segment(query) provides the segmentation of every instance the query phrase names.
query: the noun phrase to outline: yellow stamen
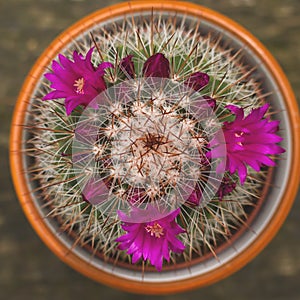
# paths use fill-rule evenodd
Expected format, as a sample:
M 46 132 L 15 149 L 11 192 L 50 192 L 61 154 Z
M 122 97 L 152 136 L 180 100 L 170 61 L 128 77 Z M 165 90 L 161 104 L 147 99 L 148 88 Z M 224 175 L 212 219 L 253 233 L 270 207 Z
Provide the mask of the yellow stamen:
M 156 236 L 154 237 L 159 238 L 164 235 L 164 230 L 161 225 L 155 222 L 153 225 L 147 225 L 145 228 L 145 230 L 149 233 L 150 233 L 151 236 Z
M 243 136 L 244 132 L 240 131 L 241 132 L 236 132 L 235 135 L 235 137 L 239 137 Z
M 85 82 L 84 78 L 83 77 L 76 80 L 75 81 L 73 86 L 77 88 L 76 91 L 76 93 L 80 94 L 84 94 L 84 90 L 83 90 Z

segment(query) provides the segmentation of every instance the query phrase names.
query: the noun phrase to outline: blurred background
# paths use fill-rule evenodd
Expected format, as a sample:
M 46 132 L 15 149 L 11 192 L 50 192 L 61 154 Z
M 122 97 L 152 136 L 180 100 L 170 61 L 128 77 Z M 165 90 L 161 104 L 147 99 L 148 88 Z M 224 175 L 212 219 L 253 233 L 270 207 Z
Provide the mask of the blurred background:
M 66 300 L 71 299 L 140 299 L 141 296 L 118 291 L 89 280 L 66 266 L 42 243 L 28 223 L 17 200 L 10 178 L 8 155 L 8 143 L 11 117 L 18 94 L 26 75 L 40 54 L 58 34 L 82 17 L 96 10 L 121 1 L 99 0 L 0 0 L 0 171 L 0 299 L 14 300 L 25 299 L 62 299 Z M 211 286 L 186 293 L 161 297 L 143 296 L 143 299 L 198 299 L 277 300 L 300 300 L 300 193 L 284 225 L 276 237 L 259 256 L 237 273 L 226 279 Z M 300 93 L 300 0 L 198 0 L 193 2 L 206 6 L 226 15 L 238 22 L 259 38 L 280 63 L 292 85 L 297 97 Z

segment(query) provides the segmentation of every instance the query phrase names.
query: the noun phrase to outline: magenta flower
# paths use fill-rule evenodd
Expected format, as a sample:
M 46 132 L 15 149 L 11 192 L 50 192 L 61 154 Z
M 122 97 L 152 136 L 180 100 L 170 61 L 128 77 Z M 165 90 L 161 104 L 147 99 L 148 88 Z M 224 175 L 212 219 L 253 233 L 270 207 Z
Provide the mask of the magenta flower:
M 196 73 L 192 73 L 189 77 L 184 83 L 196 91 L 199 91 L 208 85 L 210 78 L 208 74 L 201 72 L 194 72 Z
M 129 55 L 125 57 L 120 61 L 120 62 L 119 66 L 120 70 L 124 73 L 126 77 L 133 78 L 135 77 L 135 70 L 134 63 L 132 59 L 133 59 L 133 55 Z
M 213 98 L 209 96 L 206 95 L 202 97 L 206 100 L 206 101 L 209 107 L 213 110 L 217 109 L 216 108 L 216 100 Z
M 143 67 L 143 75 L 146 77 L 150 77 L 169 78 L 170 76 L 170 68 L 168 59 L 161 53 L 156 53 L 147 59 Z
M 92 178 L 86 183 L 82 191 L 82 197 L 84 201 L 89 203 L 95 205 L 102 203 L 107 200 L 107 197 L 109 193 L 109 190 L 106 183 L 103 180 Z
M 279 154 L 285 152 L 285 150 L 276 144 L 283 140 L 280 136 L 276 135 L 277 130 L 278 132 L 279 121 L 271 121 L 267 118 L 263 118 L 269 107 L 269 104 L 266 104 L 261 107 L 254 109 L 245 117 L 243 109 L 233 105 L 228 105 L 227 107 L 236 117 L 234 121 L 224 123 L 223 130 L 225 140 L 227 148 L 227 159 L 222 161 L 221 164 L 226 164 L 226 169 L 232 174 L 237 171 L 241 184 L 244 184 L 247 174 L 246 164 L 252 167 L 255 171 L 259 172 L 262 165 L 270 166 L 274 166 L 275 162 L 268 156 Z M 218 157 L 218 149 L 220 146 L 217 135 L 210 143 L 210 147 L 214 149 L 215 156 Z M 219 157 L 222 157 L 221 151 Z
M 87 106 L 99 93 L 106 89 L 106 85 L 103 77 L 105 73 L 105 69 L 113 66 L 111 63 L 107 62 L 102 63 L 96 68 L 92 65 L 91 58 L 94 48 L 91 48 L 87 53 L 85 58 L 76 51 L 73 52 L 73 61 L 70 60 L 63 55 L 59 53 L 59 64 L 55 59 L 52 63 L 52 68 L 53 72 L 44 75 L 51 83 L 51 88 L 55 89 L 43 97 L 43 100 L 51 100 L 61 98 L 65 99 L 66 112 L 68 116 L 79 105 Z
M 219 188 L 217 192 L 218 197 L 220 201 L 222 200 L 224 196 L 230 194 L 236 187 L 236 182 L 235 182 L 230 178 L 228 176 L 224 176 L 221 183 Z
M 140 218 L 139 214 L 144 212 L 140 209 L 134 207 L 129 218 L 125 213 L 119 212 L 119 217 L 123 222 L 122 227 L 127 233 L 115 240 L 120 243 L 118 247 L 121 250 L 127 250 L 127 254 L 132 255 L 132 263 L 135 263 L 142 258 L 144 261 L 149 260 L 152 265 L 159 271 L 162 269 L 163 259 L 170 260 L 170 251 L 177 253 L 181 253 L 185 248 L 182 242 L 176 238 L 177 235 L 185 231 L 176 223 L 175 219 L 180 212 L 179 208 L 163 218 L 153 221 L 141 223 L 134 223 L 133 220 Z M 147 206 L 147 210 L 156 210 L 154 207 Z
M 134 188 L 130 188 L 127 193 L 128 193 L 128 199 L 129 203 L 133 206 L 137 206 L 144 202 L 145 199 L 146 201 L 145 191 L 142 189 Z
M 186 202 L 188 202 L 186 203 L 192 206 L 199 206 L 200 202 L 201 202 L 202 194 L 202 193 L 198 186 L 193 190 L 193 191 L 189 197 Z

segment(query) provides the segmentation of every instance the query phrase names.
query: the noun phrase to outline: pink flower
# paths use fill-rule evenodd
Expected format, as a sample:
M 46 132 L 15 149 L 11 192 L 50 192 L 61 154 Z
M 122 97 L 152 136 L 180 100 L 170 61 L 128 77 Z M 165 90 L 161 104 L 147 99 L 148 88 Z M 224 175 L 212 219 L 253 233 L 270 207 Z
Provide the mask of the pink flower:
M 185 84 L 196 91 L 199 91 L 205 87 L 209 82 L 210 78 L 208 74 L 201 72 L 195 72 L 194 74 L 193 72 L 185 82 Z
M 162 218 L 152 221 L 140 223 L 136 223 L 132 220 L 139 219 L 140 215 L 145 213 L 141 209 L 133 208 L 130 217 L 119 211 L 119 217 L 123 222 L 122 227 L 127 233 L 115 240 L 120 243 L 118 247 L 121 250 L 127 250 L 128 254 L 132 255 L 132 263 L 136 263 L 142 258 L 144 261 L 149 260 L 152 265 L 159 271 L 162 269 L 163 259 L 170 260 L 170 251 L 177 253 L 181 253 L 185 248 L 182 242 L 176 238 L 177 235 L 185 231 L 174 221 L 180 212 L 179 208 L 168 215 Z M 151 210 L 151 214 L 160 214 L 153 206 L 148 206 L 147 209 Z
M 209 107 L 213 110 L 217 109 L 216 108 L 216 100 L 213 98 L 209 96 L 206 95 L 202 97 L 206 100 L 206 101 Z
M 128 200 L 131 206 L 138 206 L 146 200 L 146 197 L 144 189 L 138 188 L 130 188 L 127 193 L 128 193 Z
M 192 206 L 199 206 L 199 205 L 201 202 L 202 195 L 202 191 L 200 190 L 198 186 L 193 190 L 193 191 L 189 197 L 186 202 L 188 202 L 186 203 Z
M 112 63 L 106 62 L 101 63 L 96 69 L 92 63 L 91 58 L 94 48 L 91 48 L 87 53 L 85 58 L 76 51 L 73 52 L 73 61 L 70 60 L 63 55 L 59 53 L 59 64 L 55 59 L 52 63 L 52 68 L 53 72 L 44 75 L 51 83 L 50 88 L 55 89 L 43 97 L 43 100 L 51 100 L 61 98 L 65 99 L 66 112 L 68 116 L 79 105 L 87 106 L 99 93 L 106 89 L 106 85 L 103 77 L 105 73 L 105 69 L 109 67 L 113 67 Z
M 82 197 L 84 201 L 89 203 L 93 205 L 96 205 L 102 203 L 106 201 L 109 193 L 109 190 L 106 183 L 102 180 L 100 179 L 90 178 L 84 187 L 82 191 Z
M 219 188 L 217 192 L 218 197 L 220 201 L 222 200 L 224 196 L 230 194 L 236 187 L 236 182 L 235 182 L 230 178 L 228 176 L 224 176 L 221 183 Z
M 170 78 L 170 68 L 168 59 L 161 53 L 156 53 L 147 59 L 143 67 L 143 75 L 146 77 L 153 77 L 166 78 Z
M 126 77 L 133 78 L 135 77 L 135 70 L 134 63 L 132 59 L 133 59 L 133 55 L 129 55 L 125 57 L 120 61 L 120 62 L 119 66 L 120 70 L 124 73 Z
M 236 117 L 234 121 L 230 122 L 224 122 L 223 131 L 227 148 L 227 158 L 222 160 L 221 164 L 226 164 L 226 169 L 232 174 L 237 171 L 241 183 L 244 184 L 247 174 L 247 170 L 246 166 L 248 165 L 258 172 L 259 172 L 262 165 L 271 166 L 275 166 L 275 162 L 268 156 L 279 154 L 285 152 L 283 148 L 277 145 L 283 139 L 275 133 L 278 131 L 279 121 L 271 121 L 267 118 L 263 118 L 269 107 L 269 104 L 266 104 L 261 107 L 254 109 L 245 117 L 243 109 L 233 105 L 228 105 L 227 107 Z M 218 149 L 220 146 L 217 135 L 210 143 L 210 147 L 215 149 L 214 150 L 215 157 L 218 157 Z M 219 157 L 222 157 L 221 152 Z

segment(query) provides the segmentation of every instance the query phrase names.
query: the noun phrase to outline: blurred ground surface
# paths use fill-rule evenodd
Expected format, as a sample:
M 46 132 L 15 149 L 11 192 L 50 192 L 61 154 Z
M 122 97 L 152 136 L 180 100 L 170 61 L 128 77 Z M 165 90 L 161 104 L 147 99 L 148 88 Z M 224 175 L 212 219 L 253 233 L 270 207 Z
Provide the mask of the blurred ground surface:
M 56 35 L 83 16 L 116 1 L 90 0 L 0 0 L 0 159 L 0 300 L 71 299 L 140 299 L 140 296 L 124 293 L 96 283 L 75 272 L 56 258 L 40 240 L 30 226 L 22 212 L 14 192 L 10 177 L 8 158 L 8 144 L 10 121 L 17 95 L 27 73 L 36 59 Z M 257 258 L 236 274 L 214 285 L 184 294 L 161 297 L 163 299 L 197 299 L 278 300 L 293 300 L 300 299 L 300 200 L 299 195 L 286 222 L 274 240 Z M 215 0 L 203 0 L 195 2 L 216 10 L 239 22 L 261 40 L 279 61 L 291 82 L 296 95 L 300 94 L 299 72 L 300 68 L 300 0 L 229 0 L 225 1 Z M 153 299 L 155 297 L 147 296 L 142 299 Z

